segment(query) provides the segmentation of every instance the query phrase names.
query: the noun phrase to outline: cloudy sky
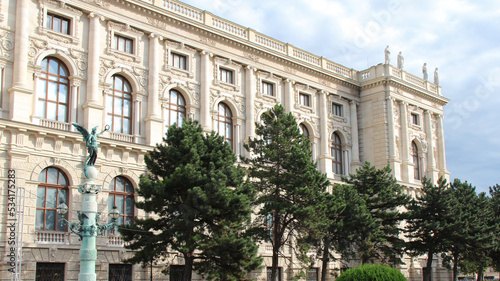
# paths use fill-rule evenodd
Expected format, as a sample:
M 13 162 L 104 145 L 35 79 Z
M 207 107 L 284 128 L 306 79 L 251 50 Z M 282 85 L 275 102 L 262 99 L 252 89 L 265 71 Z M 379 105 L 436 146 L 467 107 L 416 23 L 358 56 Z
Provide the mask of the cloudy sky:
M 435 67 L 439 68 L 440 79 L 443 95 L 452 100 L 445 108 L 444 119 L 448 169 L 452 177 L 467 181 L 476 186 L 478 191 L 487 191 L 488 187 L 500 182 L 500 2 L 496 0 L 422 0 L 418 1 L 400 0 L 353 0 L 347 1 L 331 0 L 182 0 L 186 3 L 300 48 L 348 67 L 362 70 L 384 61 L 383 49 L 389 44 L 392 55 L 392 62 L 396 62 L 396 56 L 401 50 L 405 59 L 405 70 L 417 76 L 422 76 L 422 63 L 427 62 L 430 78 Z

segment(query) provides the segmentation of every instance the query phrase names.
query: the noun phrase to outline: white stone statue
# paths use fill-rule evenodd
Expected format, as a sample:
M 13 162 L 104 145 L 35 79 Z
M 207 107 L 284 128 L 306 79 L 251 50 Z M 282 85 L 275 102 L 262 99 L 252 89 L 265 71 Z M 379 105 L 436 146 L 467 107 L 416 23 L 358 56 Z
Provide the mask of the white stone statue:
M 439 85 L 439 78 L 438 69 L 436 66 L 434 74 L 434 84 Z
M 390 64 L 390 54 L 389 47 L 388 45 L 385 49 L 385 64 Z
M 397 58 L 397 68 L 402 70 L 404 66 L 404 58 L 401 51 L 400 51 Z
M 427 65 L 425 62 L 422 69 L 423 75 L 423 79 L 427 81 L 428 79 Z

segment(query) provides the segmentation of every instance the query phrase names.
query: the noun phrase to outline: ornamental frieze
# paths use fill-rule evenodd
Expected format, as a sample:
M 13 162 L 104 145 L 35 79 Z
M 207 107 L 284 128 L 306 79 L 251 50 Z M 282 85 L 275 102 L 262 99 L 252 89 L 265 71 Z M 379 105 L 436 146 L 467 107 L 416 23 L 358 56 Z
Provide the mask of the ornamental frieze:
M 11 32 L 7 31 L 3 30 L 5 31 L 0 31 L 0 56 L 7 59 L 13 58 L 14 40 L 14 34 Z

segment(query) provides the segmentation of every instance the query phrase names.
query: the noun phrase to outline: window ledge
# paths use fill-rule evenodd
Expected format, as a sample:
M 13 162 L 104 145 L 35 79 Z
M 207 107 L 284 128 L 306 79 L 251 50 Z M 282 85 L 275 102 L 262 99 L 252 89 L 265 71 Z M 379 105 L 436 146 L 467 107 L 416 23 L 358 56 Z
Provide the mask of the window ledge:
M 76 37 L 59 32 L 43 27 L 39 27 L 38 29 L 38 33 L 42 35 L 44 35 L 51 39 L 61 42 L 69 44 L 73 44 L 76 45 L 80 43 L 80 38 Z

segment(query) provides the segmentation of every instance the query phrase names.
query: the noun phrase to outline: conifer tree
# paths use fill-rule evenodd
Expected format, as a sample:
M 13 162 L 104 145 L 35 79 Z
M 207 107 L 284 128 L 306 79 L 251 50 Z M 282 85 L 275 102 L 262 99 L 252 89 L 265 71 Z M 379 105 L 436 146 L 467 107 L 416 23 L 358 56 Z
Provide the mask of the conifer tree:
M 401 258 L 404 246 L 404 240 L 398 236 L 401 232 L 400 223 L 404 218 L 400 209 L 408 204 L 410 198 L 403 193 L 402 186 L 398 184 L 396 179 L 391 175 L 391 169 L 387 166 L 382 169 L 378 169 L 366 162 L 363 166 L 357 169 L 356 173 L 342 178 L 345 183 L 357 191 L 362 198 L 370 215 L 365 224 L 359 229 L 360 241 L 355 244 L 360 257 L 362 264 L 376 260 L 386 263 L 395 265 L 401 263 Z
M 317 253 L 322 264 L 321 281 L 327 280 L 328 273 L 327 266 L 330 261 L 335 259 L 334 253 L 340 254 L 342 258 L 348 260 L 354 257 L 356 253 L 353 245 L 360 242 L 361 237 L 359 233 L 362 233 L 361 228 L 372 228 L 370 216 L 364 201 L 354 188 L 347 185 L 335 184 L 332 189 L 332 193 L 326 193 L 324 196 L 324 203 L 320 204 L 326 208 L 322 211 L 324 216 L 322 234 Z
M 256 123 L 256 132 L 257 138 L 249 140 L 245 147 L 253 156 L 245 161 L 250 164 L 249 177 L 256 187 L 258 193 L 256 202 L 258 206 L 258 218 L 263 225 L 267 219 L 270 229 L 267 239 L 272 243 L 272 263 L 271 280 L 277 280 L 278 264 L 280 252 L 286 243 L 290 245 L 297 241 L 303 241 L 302 236 L 314 233 L 318 226 L 320 216 L 318 212 L 321 195 L 329 184 L 325 176 L 318 171 L 315 163 L 311 161 L 312 155 L 310 147 L 310 141 L 301 134 L 296 120 L 292 114 L 285 113 L 283 106 L 277 105 L 262 116 L 262 124 Z
M 457 178 L 450 186 L 451 188 L 452 199 L 451 203 L 453 216 L 450 217 L 448 222 L 447 249 L 452 255 L 445 258 L 445 262 L 453 262 L 453 281 L 457 280 L 460 266 L 467 271 L 467 265 L 471 266 L 470 260 L 477 260 L 481 259 L 480 263 L 484 265 L 487 262 L 483 259 L 486 250 L 490 245 L 492 238 L 491 228 L 488 224 L 488 217 L 492 217 L 492 209 L 487 206 L 488 204 L 485 194 L 477 195 L 474 187 L 466 181 L 462 182 Z M 476 270 L 482 272 L 483 270 Z
M 120 227 L 120 231 L 124 240 L 130 243 L 126 248 L 134 250 L 134 255 L 128 262 L 148 264 L 153 260 L 172 260 L 171 254 L 178 254 L 184 259 L 184 270 L 181 281 L 190 281 L 193 269 L 209 279 L 228 280 L 241 280 L 247 272 L 257 268 L 262 260 L 256 256 L 257 246 L 245 233 L 245 229 L 250 219 L 252 202 L 255 194 L 250 186 L 244 182 L 245 171 L 240 166 L 235 166 L 236 158 L 230 147 L 222 138 L 213 132 L 208 135 L 202 134 L 200 125 L 195 121 L 190 120 L 183 123 L 182 127 L 171 126 L 163 142 L 147 154 L 145 160 L 148 170 L 147 175 L 142 176 L 137 190 L 143 201 L 136 202 L 136 206 L 148 215 L 143 219 L 137 218 L 132 225 Z
M 451 195 L 448 183 L 445 178 L 440 178 L 435 186 L 430 179 L 424 178 L 422 181 L 421 195 L 413 198 L 407 208 L 408 212 L 408 216 L 406 228 L 406 235 L 409 240 L 407 243 L 407 249 L 414 255 L 427 255 L 427 264 L 424 269 L 423 276 L 423 281 L 432 281 L 432 269 L 433 255 L 446 251 L 446 239 L 449 228 L 447 224 L 451 216 L 453 216 L 451 207 Z
M 495 232 L 498 233 L 500 232 L 500 185 L 496 183 L 496 185 L 489 187 L 489 193 L 491 197 L 491 205 L 493 213 L 493 217 L 491 223 L 495 226 L 496 230 Z M 500 235 L 494 235 L 492 243 L 493 243 L 493 247 L 489 254 L 492 261 L 492 266 L 497 270 L 495 271 L 500 271 Z

